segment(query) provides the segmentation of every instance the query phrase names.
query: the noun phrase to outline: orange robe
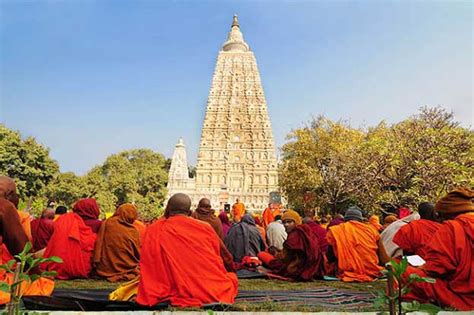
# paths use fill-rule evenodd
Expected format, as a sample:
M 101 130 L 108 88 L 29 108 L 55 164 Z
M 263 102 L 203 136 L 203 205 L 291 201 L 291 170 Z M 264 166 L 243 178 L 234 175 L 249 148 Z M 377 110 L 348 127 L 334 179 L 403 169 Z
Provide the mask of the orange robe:
M 30 242 L 32 242 L 31 223 L 31 217 L 29 213 L 22 211 L 18 211 L 19 216 L 20 218 L 21 224 Z
M 280 207 L 273 209 L 269 207 L 267 207 L 264 211 L 262 215 L 262 224 L 265 229 L 266 229 L 271 222 L 275 221 L 275 217 L 278 215 L 281 215 L 281 211 Z
M 420 219 L 411 222 L 401 227 L 394 237 L 393 242 L 397 244 L 405 253 L 411 253 L 419 256 L 426 260 L 427 250 L 429 246 L 434 235 L 441 226 L 441 224 L 430 220 Z
M 328 242 L 333 248 L 334 253 L 337 258 L 338 277 L 347 282 L 357 281 L 362 282 L 372 281 L 381 275 L 382 268 L 379 264 L 378 251 L 378 242 L 380 238 L 379 234 L 370 224 L 354 221 L 350 221 L 331 227 L 327 234 L 327 238 Z
M 54 280 L 42 277 L 30 283 L 25 281 L 20 285 L 20 292 L 25 296 L 50 296 L 54 290 Z M 14 274 L 10 273 L 5 273 L 2 271 L 3 275 L 0 275 L 0 281 L 5 282 L 11 285 L 14 279 Z M 0 306 L 10 302 L 10 293 L 0 291 Z
M 466 214 L 458 215 L 455 219 L 443 222 L 436 233 L 431 239 L 426 255 L 426 264 L 420 268 L 411 268 L 407 271 L 406 276 L 411 273 L 416 273 L 423 277 L 432 277 L 436 279 L 436 283 L 432 284 L 420 282 L 416 282 L 412 284 L 412 291 L 403 297 L 417 300 L 423 303 L 434 302 L 446 307 L 452 307 L 463 311 L 474 310 L 474 250 L 473 246 L 474 238 L 474 213 L 468 213 Z
M 189 217 L 179 215 L 160 219 L 148 227 L 142 249 L 140 264 L 140 280 L 136 302 L 140 304 L 150 306 L 169 300 L 172 306 L 199 306 L 212 303 L 225 303 L 232 304 L 237 294 L 238 286 L 238 281 L 235 273 L 227 272 L 220 254 L 220 242 L 211 226 L 207 223 L 199 221 Z
M 232 209 L 232 214 L 235 222 L 240 222 L 241 219 L 245 213 L 246 212 L 244 204 L 239 202 L 240 203 L 237 203 L 233 204 Z
M 383 228 L 383 227 L 380 223 L 380 218 L 376 215 L 372 215 L 369 219 L 369 223 L 378 231 L 380 232 Z
M 97 275 L 112 282 L 135 279 L 139 274 L 140 244 L 140 237 L 138 232 L 133 223 L 137 215 L 136 207 L 128 203 L 120 206 L 112 217 L 103 222 L 97 236 L 93 258 L 93 263 Z
M 57 279 L 87 278 L 91 270 L 91 259 L 97 235 L 93 233 L 90 227 L 86 226 L 81 217 L 75 213 L 69 213 L 61 216 L 55 223 L 55 230 L 49 242 L 44 255 L 45 257 L 58 256 L 62 258 L 63 262 L 59 264 L 55 263 L 48 263 L 43 266 L 46 270 L 53 270 L 57 271 Z

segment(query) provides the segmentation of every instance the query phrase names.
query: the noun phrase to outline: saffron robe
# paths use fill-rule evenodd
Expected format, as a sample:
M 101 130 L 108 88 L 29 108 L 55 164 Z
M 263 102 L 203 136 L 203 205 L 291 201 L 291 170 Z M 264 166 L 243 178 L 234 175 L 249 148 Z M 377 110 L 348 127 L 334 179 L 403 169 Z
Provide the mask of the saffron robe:
M 421 219 L 419 220 L 413 221 L 401 227 L 395 235 L 392 241 L 399 246 L 404 252 L 404 254 L 411 253 L 419 256 L 426 260 L 427 250 L 435 233 L 440 228 L 441 224 L 430 220 Z
M 245 205 L 244 204 L 239 202 L 240 203 L 237 203 L 233 204 L 232 209 L 232 214 L 235 222 L 240 222 L 241 219 L 244 215 L 246 211 L 245 209 Z
M 277 207 L 273 209 L 271 207 L 267 207 L 264 211 L 262 215 L 262 224 L 265 229 L 268 227 L 271 222 L 275 221 L 275 217 L 282 214 L 281 211 L 280 207 Z
M 32 241 L 31 224 L 31 216 L 29 213 L 22 211 L 18 211 L 18 216 L 19 214 L 21 224 L 30 242 Z
M 319 246 L 319 242 L 316 236 L 311 230 L 309 226 L 305 224 L 302 224 L 297 226 L 290 231 L 286 240 L 283 245 L 283 250 L 280 257 L 269 262 L 268 267 L 275 273 L 282 276 L 294 279 L 298 281 L 309 281 L 315 278 L 321 278 L 324 274 L 324 261 L 323 254 Z
M 63 259 L 63 263 L 49 263 L 43 264 L 43 268 L 50 271 L 54 270 L 58 273 L 56 278 L 61 279 L 88 278 L 91 268 L 91 259 L 97 235 L 89 227 L 85 225 L 81 217 L 75 213 L 69 213 L 61 216 L 55 223 L 55 229 L 44 254 L 44 257 L 58 256 Z
M 31 221 L 31 229 L 33 241 L 32 245 L 34 251 L 38 251 L 46 247 L 54 231 L 54 221 L 50 219 L 44 218 L 39 218 Z
M 328 242 L 333 248 L 334 253 L 337 259 L 337 277 L 346 282 L 364 282 L 371 281 L 380 276 L 383 268 L 379 266 L 378 249 L 378 242 L 380 238 L 379 234 L 370 224 L 356 221 L 349 221 L 332 227 L 331 227 L 327 235 Z
M 25 245 L 28 241 L 28 238 L 21 224 L 19 215 L 16 209 L 14 204 L 4 198 L 0 198 L 0 232 L 2 248 L 2 263 L 6 263 L 11 257 L 10 253 L 16 255 L 22 251 Z M 8 251 L 8 259 L 3 260 L 3 252 Z
M 409 268 L 405 275 L 407 276 L 411 273 L 416 273 L 423 277 L 431 277 L 436 279 L 436 283 L 432 284 L 430 283 L 416 282 L 411 285 L 412 291 L 405 295 L 404 298 L 417 300 L 423 303 L 434 302 L 446 307 L 452 307 L 463 311 L 474 310 L 474 212 L 459 215 L 453 220 L 443 222 L 432 238 L 426 254 L 426 264 L 419 268 Z
M 150 306 L 166 301 L 170 301 L 171 305 L 183 307 L 188 306 L 199 306 L 212 303 L 225 303 L 230 304 L 234 303 L 238 288 L 238 281 L 235 273 L 227 272 L 221 257 L 219 239 L 210 225 L 186 216 L 178 215 L 167 218 L 162 218 L 149 226 L 143 244 L 140 265 L 140 280 L 136 302 L 140 304 Z
M 97 275 L 111 282 L 130 280 L 136 278 L 139 274 L 140 244 L 140 238 L 139 233 L 133 224 L 137 216 L 137 211 L 134 205 L 128 204 L 124 204 L 119 207 L 113 216 L 106 220 L 102 225 L 97 236 L 93 258 L 93 264 Z

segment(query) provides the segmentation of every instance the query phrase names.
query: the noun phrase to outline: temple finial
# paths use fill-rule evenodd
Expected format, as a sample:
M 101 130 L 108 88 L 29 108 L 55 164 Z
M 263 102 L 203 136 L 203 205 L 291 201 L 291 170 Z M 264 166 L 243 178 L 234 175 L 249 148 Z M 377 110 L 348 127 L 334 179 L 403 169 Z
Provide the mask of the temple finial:
M 234 15 L 232 25 L 227 40 L 224 44 L 222 49 L 225 51 L 237 51 L 244 52 L 249 51 L 249 47 L 245 42 L 242 34 L 240 30 L 240 25 L 238 20 L 237 15 Z
M 233 16 L 233 20 L 231 28 L 232 27 L 234 27 L 235 26 L 240 28 L 240 27 L 237 15 L 236 14 Z

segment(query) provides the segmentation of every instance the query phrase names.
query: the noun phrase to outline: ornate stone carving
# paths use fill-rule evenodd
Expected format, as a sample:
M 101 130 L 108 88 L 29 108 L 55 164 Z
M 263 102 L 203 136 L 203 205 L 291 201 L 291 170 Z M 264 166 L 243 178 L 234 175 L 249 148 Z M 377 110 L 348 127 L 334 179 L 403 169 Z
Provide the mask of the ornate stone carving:
M 231 204 L 237 197 L 245 201 L 250 211 L 263 211 L 269 202 L 269 193 L 278 189 L 278 178 L 275 148 L 263 90 L 255 57 L 244 39 L 236 15 L 234 17 L 230 33 L 218 56 L 210 90 L 202 131 L 195 179 L 186 179 L 192 182 L 193 192 L 185 191 L 192 196 L 194 204 L 204 196 L 209 196 L 214 207 L 221 207 L 224 201 L 221 195 L 227 195 Z M 184 150 L 184 144 L 178 147 L 178 142 L 173 159 L 168 186 L 170 194 L 178 191 L 174 185 L 185 179 L 176 178 L 185 170 L 177 171 L 178 166 L 182 168 L 183 160 L 181 151 Z

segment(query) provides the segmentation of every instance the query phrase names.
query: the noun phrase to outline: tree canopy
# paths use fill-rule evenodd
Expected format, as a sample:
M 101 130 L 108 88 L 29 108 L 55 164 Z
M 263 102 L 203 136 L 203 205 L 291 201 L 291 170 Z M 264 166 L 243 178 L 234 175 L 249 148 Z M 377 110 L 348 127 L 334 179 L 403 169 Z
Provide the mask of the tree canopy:
M 379 210 L 382 204 L 403 205 L 414 207 L 421 201 L 435 201 L 450 190 L 459 185 L 473 186 L 474 182 L 474 136 L 471 130 L 462 127 L 455 121 L 452 114 L 440 108 L 422 108 L 418 114 L 403 121 L 389 126 L 384 122 L 367 130 L 351 127 L 343 121 L 334 122 L 324 117 L 318 117 L 307 126 L 292 131 L 287 137 L 288 141 L 282 148 L 282 160 L 280 164 L 280 185 L 291 206 L 299 208 L 308 207 L 320 207 L 329 212 L 335 212 L 346 207 L 350 204 L 356 204 L 370 211 Z M 303 197 L 306 192 L 317 197 L 305 203 Z

